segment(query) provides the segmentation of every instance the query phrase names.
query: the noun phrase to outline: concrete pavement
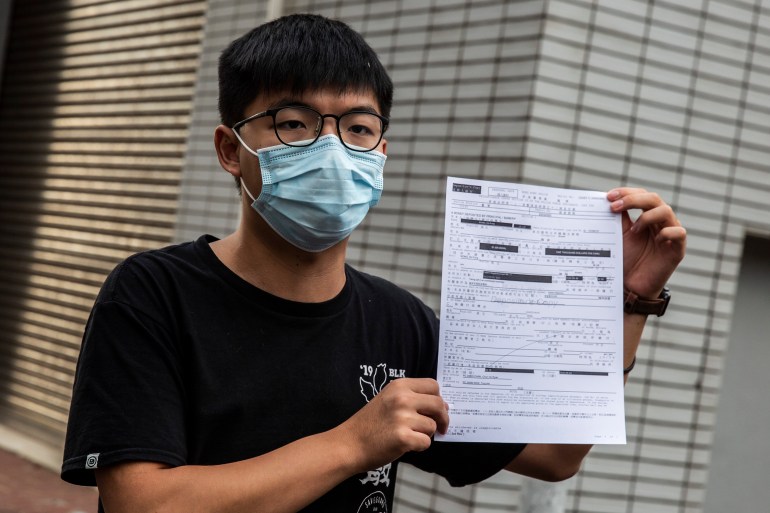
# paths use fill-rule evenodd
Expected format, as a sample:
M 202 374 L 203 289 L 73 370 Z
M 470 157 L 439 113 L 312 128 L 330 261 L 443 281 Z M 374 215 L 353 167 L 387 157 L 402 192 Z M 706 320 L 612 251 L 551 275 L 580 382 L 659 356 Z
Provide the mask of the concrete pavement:
M 95 488 L 75 486 L 61 481 L 57 473 L 24 459 L 9 451 L 0 449 L 0 513 L 97 513 L 97 494 Z

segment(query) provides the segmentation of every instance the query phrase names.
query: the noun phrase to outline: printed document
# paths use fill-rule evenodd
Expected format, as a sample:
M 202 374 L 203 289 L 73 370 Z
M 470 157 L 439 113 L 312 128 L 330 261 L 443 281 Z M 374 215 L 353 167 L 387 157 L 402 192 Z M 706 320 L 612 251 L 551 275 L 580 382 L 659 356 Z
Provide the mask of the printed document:
M 447 435 L 436 435 L 436 440 L 476 442 L 625 444 L 623 388 L 622 236 L 621 216 L 611 212 L 605 193 L 476 180 L 450 177 L 447 184 L 438 375 L 442 397 L 450 406 L 450 426 Z

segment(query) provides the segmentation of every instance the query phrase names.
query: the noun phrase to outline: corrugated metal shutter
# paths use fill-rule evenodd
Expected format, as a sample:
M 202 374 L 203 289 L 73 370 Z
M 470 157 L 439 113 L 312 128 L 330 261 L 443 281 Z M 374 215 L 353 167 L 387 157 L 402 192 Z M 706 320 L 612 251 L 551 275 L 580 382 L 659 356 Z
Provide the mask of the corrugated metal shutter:
M 57 443 L 65 428 L 73 375 L 84 325 L 97 290 L 114 264 L 132 252 L 162 245 L 171 240 L 204 20 L 206 0 L 16 0 L 12 13 L 0 102 L 0 420 L 33 429 Z

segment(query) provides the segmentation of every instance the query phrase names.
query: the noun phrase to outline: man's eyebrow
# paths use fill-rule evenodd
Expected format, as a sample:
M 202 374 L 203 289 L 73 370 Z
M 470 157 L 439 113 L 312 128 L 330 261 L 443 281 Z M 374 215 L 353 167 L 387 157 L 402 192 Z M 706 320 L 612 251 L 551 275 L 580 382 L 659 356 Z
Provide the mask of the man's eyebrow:
M 286 97 L 276 101 L 268 106 L 268 110 L 273 109 L 290 106 L 298 106 L 302 107 L 313 108 L 309 104 L 290 97 Z
M 371 105 L 367 104 L 368 105 L 362 105 L 351 108 L 349 111 L 362 111 L 380 115 L 377 109 Z
M 306 107 L 314 110 L 318 110 L 315 107 L 307 103 L 290 97 L 286 97 L 276 101 L 268 106 L 268 110 L 291 106 L 298 107 Z M 364 104 L 352 107 L 346 110 L 346 112 L 358 111 L 369 112 L 375 114 L 379 114 L 378 110 L 371 104 Z

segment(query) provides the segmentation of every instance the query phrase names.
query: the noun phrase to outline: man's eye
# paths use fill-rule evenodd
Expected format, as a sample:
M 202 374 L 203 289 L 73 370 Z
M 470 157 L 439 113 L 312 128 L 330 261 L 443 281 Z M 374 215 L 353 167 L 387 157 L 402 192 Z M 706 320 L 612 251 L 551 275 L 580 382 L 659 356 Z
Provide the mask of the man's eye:
M 362 125 L 355 125 L 348 128 L 348 131 L 353 133 L 357 135 L 364 136 L 373 135 L 372 131 L 369 127 Z
M 306 125 L 300 120 L 284 120 L 277 124 L 277 128 L 280 130 L 303 130 L 307 129 Z

